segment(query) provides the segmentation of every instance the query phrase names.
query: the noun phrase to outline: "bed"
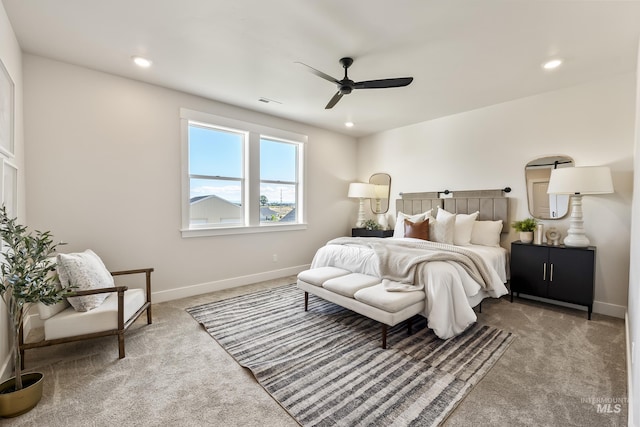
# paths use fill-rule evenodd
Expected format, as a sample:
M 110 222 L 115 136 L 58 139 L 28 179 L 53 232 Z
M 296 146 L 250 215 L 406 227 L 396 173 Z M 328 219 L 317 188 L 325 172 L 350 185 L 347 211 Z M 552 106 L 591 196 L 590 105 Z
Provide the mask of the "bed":
M 504 224 L 508 222 L 508 198 L 503 196 L 503 190 L 455 192 L 452 197 L 442 198 L 440 193 L 418 193 L 404 194 L 396 202 L 396 224 L 393 238 L 339 238 L 331 241 L 317 251 L 311 265 L 311 269 L 331 267 L 378 278 L 387 292 L 424 292 L 424 305 L 419 314 L 427 318 L 428 325 L 440 338 L 445 339 L 458 335 L 478 319 L 474 309 L 486 297 L 498 298 L 508 293 L 505 284 L 508 278 L 508 251 L 499 245 Z M 419 226 L 426 229 L 425 219 L 429 219 L 427 240 L 422 236 L 416 237 L 415 228 Z M 319 296 L 326 297 L 326 291 L 320 288 Z M 311 292 L 318 287 L 311 287 Z

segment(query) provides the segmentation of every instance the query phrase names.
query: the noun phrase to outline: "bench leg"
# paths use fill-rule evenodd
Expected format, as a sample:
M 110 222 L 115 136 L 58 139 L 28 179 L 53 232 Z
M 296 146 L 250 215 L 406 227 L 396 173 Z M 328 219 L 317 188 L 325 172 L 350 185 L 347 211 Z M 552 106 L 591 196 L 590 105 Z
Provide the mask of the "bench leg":
M 410 335 L 412 334 L 412 330 L 413 318 L 412 316 L 411 318 L 409 318 L 407 322 L 408 326 L 408 335 Z
M 387 328 L 388 328 L 386 324 L 382 324 L 382 348 L 385 349 L 387 348 Z
M 305 311 L 308 311 L 308 304 L 309 296 L 308 292 L 305 291 Z

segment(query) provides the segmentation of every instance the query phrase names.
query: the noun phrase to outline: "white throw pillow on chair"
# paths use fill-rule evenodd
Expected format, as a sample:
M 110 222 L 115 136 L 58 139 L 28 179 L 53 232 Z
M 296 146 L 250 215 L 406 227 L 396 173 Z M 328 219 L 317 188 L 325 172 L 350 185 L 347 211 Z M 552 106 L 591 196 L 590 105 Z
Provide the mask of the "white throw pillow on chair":
M 86 250 L 80 253 L 62 254 L 57 255 L 57 268 L 62 287 L 75 286 L 72 290 L 77 291 L 103 288 L 115 286 L 113 278 L 100 258 L 92 250 Z M 109 295 L 108 293 L 66 298 L 76 311 L 85 312 L 100 306 Z

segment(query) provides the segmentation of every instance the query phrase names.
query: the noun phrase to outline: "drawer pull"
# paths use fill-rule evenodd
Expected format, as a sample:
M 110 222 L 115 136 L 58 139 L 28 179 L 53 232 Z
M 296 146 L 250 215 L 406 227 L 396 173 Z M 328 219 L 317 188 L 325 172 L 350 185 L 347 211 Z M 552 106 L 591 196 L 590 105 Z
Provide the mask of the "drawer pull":
M 553 273 L 554 265 L 552 262 L 550 265 L 550 282 L 554 281 L 553 280 Z
M 546 279 L 546 263 L 547 262 L 543 263 L 543 281 L 547 280 Z

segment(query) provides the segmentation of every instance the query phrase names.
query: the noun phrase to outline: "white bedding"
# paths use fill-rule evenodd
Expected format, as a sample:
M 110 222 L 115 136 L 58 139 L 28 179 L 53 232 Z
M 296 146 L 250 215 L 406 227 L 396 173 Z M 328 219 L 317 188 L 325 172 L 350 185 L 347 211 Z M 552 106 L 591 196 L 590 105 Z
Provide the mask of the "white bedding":
M 428 320 L 428 326 L 443 340 L 459 334 L 476 321 L 477 317 L 469 301 L 479 301 L 486 296 L 497 298 L 508 293 L 505 285 L 507 273 L 506 269 L 507 263 L 506 250 L 502 248 L 474 245 L 462 247 L 472 251 L 483 258 L 492 277 L 485 291 L 458 263 L 447 261 L 430 261 L 422 270 L 422 281 L 425 285 L 426 301 L 424 315 Z M 361 246 L 337 245 L 327 244 L 318 250 L 314 257 L 311 267 L 334 266 L 358 273 L 381 277 L 378 259 L 373 249 Z M 390 242 L 394 241 L 421 242 L 420 240 L 408 238 L 388 238 Z M 378 239 L 383 242 L 388 239 Z

